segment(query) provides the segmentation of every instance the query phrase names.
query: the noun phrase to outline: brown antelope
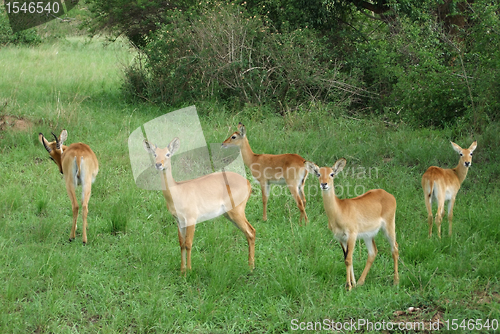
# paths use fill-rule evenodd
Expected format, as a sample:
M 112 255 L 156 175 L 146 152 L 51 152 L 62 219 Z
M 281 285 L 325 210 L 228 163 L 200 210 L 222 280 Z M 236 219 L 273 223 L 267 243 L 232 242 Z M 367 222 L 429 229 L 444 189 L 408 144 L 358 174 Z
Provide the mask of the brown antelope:
M 63 130 L 58 138 L 53 132 L 52 134 L 56 140 L 49 143 L 42 133 L 39 133 L 39 140 L 44 146 L 51 158 L 59 168 L 60 173 L 64 176 L 67 192 L 72 204 L 73 218 L 73 222 L 69 240 L 71 241 L 75 239 L 77 224 L 77 220 L 79 208 L 75 192 L 76 186 L 82 184 L 82 216 L 83 220 L 82 233 L 83 244 L 87 244 L 87 224 L 88 204 L 91 194 L 91 187 L 98 173 L 98 161 L 94 153 L 89 146 L 83 143 L 74 143 L 69 146 L 65 146 L 64 143 L 67 138 L 67 131 Z
M 355 198 L 343 199 L 336 198 L 334 186 L 334 177 L 342 171 L 346 164 L 346 160 L 342 158 L 338 160 L 332 168 L 326 167 L 320 168 L 312 164 L 308 165 L 309 171 L 319 177 L 320 187 L 322 191 L 323 203 L 328 219 L 328 226 L 336 238 L 341 244 L 344 254 L 347 277 L 346 287 L 350 290 L 356 283 L 353 269 L 352 258 L 355 245 L 357 239 L 363 239 L 368 249 L 368 258 L 361 276 L 358 281 L 358 285 L 362 285 L 377 254 L 377 248 L 373 239 L 381 228 L 385 232 L 386 237 L 390 244 L 394 263 L 394 284 L 398 284 L 399 280 L 398 269 L 398 245 L 396 241 L 395 223 L 396 205 L 396 200 L 394 196 L 382 189 L 373 189 Z
M 254 179 L 260 183 L 262 193 L 263 213 L 263 220 L 267 221 L 267 205 L 270 189 L 270 184 L 286 184 L 296 202 L 297 206 L 301 212 L 300 219 L 300 223 L 304 218 L 307 226 L 308 218 L 305 210 L 306 200 L 304 194 L 304 184 L 308 174 L 306 167 L 306 160 L 297 154 L 282 154 L 278 155 L 266 154 L 254 154 L 247 139 L 245 126 L 239 122 L 238 130 L 223 142 L 222 147 L 238 146 L 241 151 L 244 164 L 250 169 Z
M 424 194 L 424 199 L 428 214 L 429 237 L 432 236 L 433 219 L 432 208 L 432 202 L 434 198 L 438 205 L 435 221 L 438 231 L 438 237 L 441 238 L 441 224 L 444 213 L 444 209 L 445 201 L 448 201 L 448 207 L 449 237 L 452 233 L 452 227 L 453 209 L 457 193 L 466 177 L 468 170 L 471 165 L 473 152 L 477 146 L 477 141 L 474 141 L 468 149 L 463 149 L 455 143 L 451 142 L 453 148 L 460 156 L 458 164 L 455 168 L 449 169 L 445 169 L 434 166 L 429 167 L 422 177 L 421 182 Z
M 178 235 L 181 252 L 181 274 L 191 269 L 191 251 L 196 223 L 217 217 L 223 214 L 239 228 L 246 236 L 249 249 L 248 263 L 251 270 L 254 269 L 255 235 L 255 230 L 245 217 L 245 208 L 251 192 L 250 182 L 240 175 L 233 172 L 213 173 L 192 180 L 177 182 L 172 178 L 171 157 L 180 148 L 180 140 L 176 136 L 168 146 L 162 149 L 157 147 L 146 140 L 143 142 L 145 150 L 155 158 L 155 168 L 160 171 L 165 186 L 163 192 L 168 209 L 178 222 Z

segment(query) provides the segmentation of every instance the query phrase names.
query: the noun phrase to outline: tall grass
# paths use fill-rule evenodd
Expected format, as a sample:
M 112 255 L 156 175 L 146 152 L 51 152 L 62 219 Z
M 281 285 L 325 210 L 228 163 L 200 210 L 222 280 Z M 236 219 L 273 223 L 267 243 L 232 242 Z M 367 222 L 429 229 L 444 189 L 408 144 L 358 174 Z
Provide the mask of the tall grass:
M 328 229 L 316 178 L 310 176 L 306 184 L 307 212 L 311 222 L 306 226 L 298 226 L 299 213 L 287 190 L 275 185 L 268 206 L 268 222 L 261 222 L 262 208 L 259 186 L 255 186 L 246 211 L 248 220 L 256 229 L 256 270 L 248 272 L 246 239 L 226 219 L 219 218 L 196 225 L 191 272 L 185 277 L 179 276 L 180 258 L 176 225 L 167 210 L 161 192 L 140 190 L 135 186 L 128 157 L 127 140 L 131 130 L 171 110 L 158 106 L 124 104 L 120 95 L 122 64 L 133 57 L 126 46 L 73 39 L 34 48 L 4 48 L 0 50 L 0 104 L 7 103 L 0 113 L 28 119 L 32 125 L 28 132 L 11 128 L 0 132 L 0 279 L 0 327 L 2 332 L 68 333 L 73 332 L 186 332 L 203 333 L 292 332 L 292 320 L 318 322 L 328 319 L 339 321 L 366 319 L 373 321 L 427 321 L 434 317 L 442 319 L 500 319 L 498 243 L 500 239 L 499 226 L 498 156 L 493 145 L 497 126 L 477 137 L 478 145 L 470 172 L 458 195 L 454 212 L 454 234 L 450 239 L 444 222 L 443 239 L 427 238 L 426 213 L 420 182 L 421 175 L 430 164 L 454 168 L 459 158 L 448 143 L 450 139 L 466 147 L 473 138 L 453 136 L 453 129 L 435 130 L 388 126 L 377 119 L 356 120 L 348 117 L 340 110 L 321 108 L 314 113 L 299 111 L 278 117 L 263 109 L 228 110 L 223 107 L 204 103 L 198 105 L 205 137 L 209 143 L 221 142 L 242 122 L 246 125 L 250 143 L 255 153 L 298 153 L 320 165 L 331 165 L 340 157 L 347 158 L 350 171 L 335 181 L 339 186 L 358 185 L 360 190 L 381 187 L 394 194 L 398 202 L 396 219 L 397 239 L 400 249 L 400 286 L 392 287 L 392 260 L 389 247 L 382 236 L 376 237 L 379 253 L 364 285 L 349 292 L 345 291 L 345 267 L 341 249 Z M 69 131 L 68 143 L 82 141 L 93 148 L 101 164 L 89 206 L 89 244 L 84 248 L 80 242 L 68 243 L 72 212 L 61 175 L 37 139 L 38 132 L 57 132 L 64 128 Z M 354 269 L 358 278 L 366 260 L 365 246 L 359 242 L 354 255 Z M 360 178 L 351 168 L 377 168 L 378 172 Z

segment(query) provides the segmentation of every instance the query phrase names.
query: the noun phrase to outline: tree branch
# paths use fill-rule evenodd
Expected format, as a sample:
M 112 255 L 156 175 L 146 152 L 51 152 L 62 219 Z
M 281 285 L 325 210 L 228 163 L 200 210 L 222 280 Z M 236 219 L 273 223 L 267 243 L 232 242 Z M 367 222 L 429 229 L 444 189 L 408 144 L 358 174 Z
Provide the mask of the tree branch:
M 365 1 L 355 1 L 356 6 L 366 9 L 380 15 L 381 14 L 386 13 L 386 12 L 391 10 L 391 8 L 390 7 L 386 5 L 386 1 L 382 1 L 381 3 L 377 3 L 375 4 Z

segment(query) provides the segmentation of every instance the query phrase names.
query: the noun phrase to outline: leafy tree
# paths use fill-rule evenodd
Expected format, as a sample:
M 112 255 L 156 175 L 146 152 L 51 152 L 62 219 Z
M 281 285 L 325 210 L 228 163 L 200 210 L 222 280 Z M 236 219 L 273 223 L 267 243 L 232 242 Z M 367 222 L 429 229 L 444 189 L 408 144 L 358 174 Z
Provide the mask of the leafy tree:
M 96 34 L 100 32 L 106 32 L 115 37 L 124 35 L 133 43 L 137 46 L 141 47 L 145 45 L 148 34 L 157 30 L 160 24 L 165 23 L 169 15 L 168 12 L 174 9 L 186 9 L 195 2 L 188 0 L 175 0 L 171 1 L 161 0 L 151 0 L 147 1 L 135 0 L 87 0 L 90 10 L 93 15 L 92 19 L 87 21 L 86 24 L 91 34 Z

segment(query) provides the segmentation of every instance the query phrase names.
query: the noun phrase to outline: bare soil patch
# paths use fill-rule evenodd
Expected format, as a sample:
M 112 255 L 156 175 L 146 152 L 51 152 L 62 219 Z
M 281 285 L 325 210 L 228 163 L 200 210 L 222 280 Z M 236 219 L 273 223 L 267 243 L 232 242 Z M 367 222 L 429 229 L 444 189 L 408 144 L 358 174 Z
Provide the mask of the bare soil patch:
M 483 304 L 500 303 L 500 294 L 497 292 L 492 292 L 486 291 L 488 290 L 482 291 L 481 290 L 476 292 L 474 297 L 473 297 L 477 304 L 481 305 Z
M 439 330 L 444 327 L 443 318 L 443 312 L 437 308 L 417 307 L 409 307 L 408 309 L 393 312 L 394 318 L 391 320 L 395 328 L 402 329 L 409 332 L 430 333 L 434 331 Z
M 0 131 L 4 131 L 8 129 L 15 131 L 23 132 L 28 131 L 33 127 L 33 123 L 30 121 L 26 119 L 8 115 L 3 115 L 1 116 L 0 117 Z

